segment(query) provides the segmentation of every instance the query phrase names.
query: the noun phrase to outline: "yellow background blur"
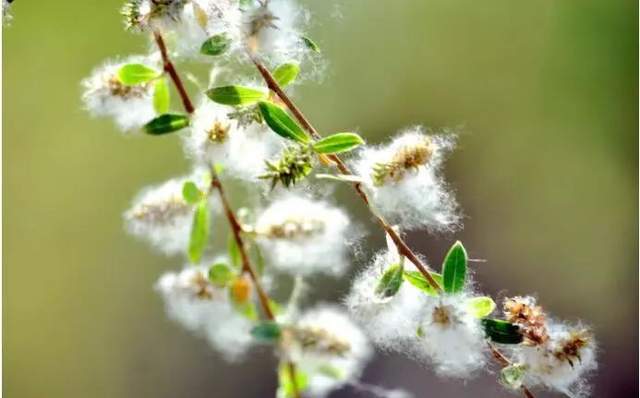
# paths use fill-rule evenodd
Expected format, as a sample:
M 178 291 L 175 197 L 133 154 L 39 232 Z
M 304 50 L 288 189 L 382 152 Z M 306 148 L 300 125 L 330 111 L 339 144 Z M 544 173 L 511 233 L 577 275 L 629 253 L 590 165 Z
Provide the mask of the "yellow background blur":
M 421 123 L 433 126 L 465 126 L 459 148 L 447 165 L 447 175 L 466 213 L 464 232 L 436 237 L 417 232 L 408 238 L 437 265 L 452 240 L 461 238 L 473 257 L 489 260 L 474 264 L 476 280 L 486 292 L 496 295 L 534 293 L 553 314 L 571 320 L 581 319 L 593 326 L 600 341 L 601 368 L 594 379 L 597 397 L 637 397 L 638 288 L 637 181 L 638 159 L 637 1 L 555 1 L 391 0 L 308 1 L 315 20 L 310 35 L 321 45 L 330 67 L 322 84 L 312 82 L 295 91 L 300 105 L 323 131 L 357 129 L 371 142 L 378 142 L 404 126 Z M 81 109 L 79 80 L 110 56 L 143 52 L 147 47 L 144 38 L 124 32 L 118 13 L 121 1 L 14 1 L 12 26 L 3 29 L 3 392 L 7 398 L 69 397 L 269 397 L 275 387 L 272 358 L 267 349 L 257 351 L 249 364 L 228 366 L 201 341 L 167 320 L 152 285 L 161 272 L 181 266 L 180 261 L 155 254 L 146 245 L 126 235 L 120 215 L 140 188 L 189 170 L 176 137 L 122 137 L 108 120 L 93 120 Z M 435 378 L 432 372 L 404 358 L 380 354 L 363 376 L 369 382 L 409 388 L 420 397 L 491 397 L 507 395 L 489 374 L 465 384 Z M 314 298 L 338 298 L 348 290 L 348 279 L 337 283 L 319 282 Z M 345 187 L 336 193 L 366 223 L 366 213 Z M 365 248 L 368 254 L 382 245 L 382 238 L 373 228 Z M 334 396 L 356 396 L 348 390 Z

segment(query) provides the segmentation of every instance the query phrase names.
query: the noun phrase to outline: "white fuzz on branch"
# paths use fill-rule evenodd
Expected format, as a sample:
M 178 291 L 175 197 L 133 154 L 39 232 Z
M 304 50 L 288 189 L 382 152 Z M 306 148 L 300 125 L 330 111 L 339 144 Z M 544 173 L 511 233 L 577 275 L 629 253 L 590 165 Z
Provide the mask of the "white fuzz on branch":
M 281 139 L 262 125 L 254 122 L 240 122 L 235 118 L 230 117 L 233 111 L 231 108 L 217 104 L 207 99 L 203 99 L 195 111 L 190 132 L 184 136 L 184 146 L 187 153 L 197 164 L 206 165 L 218 163 L 224 166 L 225 173 L 242 180 L 257 181 L 259 175 L 263 174 L 265 169 L 265 161 L 277 155 L 282 147 Z
M 155 115 L 153 104 L 153 82 L 127 86 L 121 83 L 118 77 L 118 71 L 123 65 L 133 63 L 142 63 L 150 66 L 158 64 L 147 57 L 141 57 L 137 56 L 128 58 L 121 62 L 108 62 L 94 70 L 89 77 L 82 81 L 83 92 L 82 99 L 87 111 L 94 116 L 107 117 L 112 117 L 119 128 L 125 132 L 137 132 L 146 123 L 153 119 Z
M 304 312 L 294 325 L 287 330 L 283 346 L 287 356 L 297 364 L 299 370 L 309 376 L 308 385 L 304 396 L 317 397 L 324 397 L 332 391 L 341 387 L 359 378 L 365 365 L 372 355 L 372 350 L 363 332 L 349 318 L 344 312 L 335 306 L 321 305 L 315 308 Z
M 156 289 L 164 299 L 167 312 L 169 317 L 189 330 L 207 339 L 212 348 L 221 353 L 226 359 L 231 361 L 238 360 L 251 347 L 253 340 L 250 333 L 253 323 L 234 308 L 229 298 L 229 293 L 226 289 L 214 286 L 208 281 L 208 267 L 188 265 L 179 273 L 166 273 L 161 277 L 156 285 Z
M 365 148 L 360 151 L 359 156 L 354 165 L 356 172 L 364 181 L 372 203 L 390 222 L 400 224 L 406 229 L 426 228 L 435 231 L 455 229 L 460 221 L 457 212 L 457 205 L 453 196 L 448 190 L 440 172 L 445 156 L 454 146 L 454 140 L 452 136 L 425 134 L 423 127 L 414 127 L 404 131 L 389 144 L 375 148 Z
M 467 378 L 472 376 L 473 372 L 486 366 L 487 355 L 487 349 L 480 321 L 467 310 L 466 301 L 469 297 L 465 294 L 456 294 L 432 297 L 422 309 L 420 324 L 416 334 L 415 344 L 412 344 L 413 350 L 412 354 L 418 358 L 432 363 L 437 373 L 446 376 L 461 378 Z
M 382 349 L 404 353 L 409 351 L 419 325 L 419 315 L 422 307 L 426 305 L 431 298 L 406 283 L 402 284 L 398 292 L 392 297 L 381 297 L 376 288 L 383 275 L 390 267 L 398 264 L 400 260 L 395 250 L 387 250 L 376 255 L 371 265 L 359 273 L 353 282 L 351 290 L 345 300 L 345 305 L 356 321 L 363 326 L 374 343 Z
M 189 243 L 193 215 L 195 207 L 185 202 L 182 194 L 183 184 L 187 181 L 192 181 L 200 185 L 201 190 L 205 191 L 209 188 L 204 186 L 206 181 L 205 174 L 201 169 L 191 175 L 172 179 L 161 184 L 145 188 L 136 196 L 130 209 L 125 212 L 124 217 L 128 231 L 133 235 L 147 241 L 164 253 L 169 255 L 185 253 Z M 220 212 L 220 204 L 213 194 L 209 202 L 212 211 Z
M 307 197 L 290 194 L 275 201 L 259 215 L 253 228 L 258 242 L 263 249 L 268 262 L 274 269 L 296 275 L 309 275 L 319 273 L 334 276 L 341 276 L 348 267 L 348 249 L 354 238 L 349 219 L 344 211 L 320 200 L 313 200 Z

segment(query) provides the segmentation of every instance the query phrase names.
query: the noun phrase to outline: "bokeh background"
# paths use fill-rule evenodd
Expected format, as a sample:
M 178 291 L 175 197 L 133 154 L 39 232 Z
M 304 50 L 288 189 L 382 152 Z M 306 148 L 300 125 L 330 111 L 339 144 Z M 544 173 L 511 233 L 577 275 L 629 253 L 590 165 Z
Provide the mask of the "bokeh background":
M 454 235 L 410 234 L 410 241 L 436 264 L 456 237 L 462 239 L 473 257 L 488 260 L 474 265 L 476 278 L 486 292 L 496 295 L 535 293 L 556 316 L 591 323 L 600 341 L 600 369 L 593 379 L 596 397 L 636 397 L 638 393 L 638 206 L 637 1 L 558 1 L 392 0 L 305 1 L 314 18 L 310 34 L 319 42 L 330 66 L 322 84 L 312 82 L 298 89 L 295 95 L 312 120 L 327 132 L 357 127 L 370 142 L 378 142 L 404 126 L 421 123 L 436 127 L 465 126 L 459 148 L 445 170 L 467 215 L 464 232 Z M 9 398 L 64 397 L 269 397 L 275 388 L 274 361 L 268 349 L 258 350 L 247 364 L 227 365 L 202 342 L 165 318 L 161 301 L 151 288 L 159 273 L 179 266 L 181 261 L 160 256 L 124 233 L 121 214 L 140 187 L 188 171 L 177 137 L 122 137 L 108 120 L 92 120 L 81 110 L 79 81 L 107 57 L 145 51 L 145 39 L 124 32 L 118 13 L 121 1 L 15 1 L 11 26 L 3 29 L 3 394 Z M 379 354 L 364 374 L 365 381 L 412 390 L 419 397 L 494 397 L 507 395 L 489 374 L 463 384 L 436 378 L 431 371 L 398 356 Z M 340 297 L 348 290 L 348 278 L 339 282 L 318 279 L 315 299 Z M 345 186 L 335 193 L 339 201 L 346 203 L 368 226 L 366 213 Z M 382 235 L 372 232 L 364 245 L 367 254 L 383 245 Z M 333 397 L 367 396 L 345 389 Z

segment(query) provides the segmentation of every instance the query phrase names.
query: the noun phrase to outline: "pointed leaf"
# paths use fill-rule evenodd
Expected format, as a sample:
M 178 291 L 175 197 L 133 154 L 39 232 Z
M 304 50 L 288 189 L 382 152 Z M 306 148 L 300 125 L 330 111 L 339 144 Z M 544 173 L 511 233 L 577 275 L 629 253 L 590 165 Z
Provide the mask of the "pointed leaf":
M 461 242 L 457 241 L 450 249 L 445 258 L 443 266 L 443 287 L 445 292 L 450 293 L 455 293 L 460 292 L 463 288 L 465 283 L 468 259 L 466 251 Z
M 318 173 L 320 174 L 315 174 L 314 177 L 318 179 L 324 179 L 337 181 L 351 183 L 362 183 L 363 179 L 359 176 L 353 175 L 340 175 L 324 174 Z
M 273 76 L 280 86 L 284 87 L 293 82 L 296 78 L 300 71 L 300 67 L 298 63 L 290 62 L 278 66 L 273 72 Z
M 301 36 L 301 39 L 307 48 L 317 53 L 320 53 L 321 51 L 319 47 L 312 39 L 307 36 Z
M 210 282 L 214 285 L 218 286 L 223 287 L 230 283 L 234 279 L 234 275 L 229 266 L 223 263 L 217 263 L 210 267 L 208 273 L 208 277 Z
M 482 319 L 481 322 L 486 335 L 494 342 L 504 344 L 519 344 L 523 339 L 518 326 L 503 320 L 491 319 Z
M 437 296 L 440 294 L 438 292 L 427 280 L 419 271 L 405 271 L 403 277 L 407 282 L 431 296 Z M 436 282 L 442 287 L 442 275 L 437 273 L 431 272 L 431 275 Z
M 282 331 L 280 327 L 276 322 L 272 321 L 265 321 L 255 326 L 251 331 L 251 335 L 256 339 L 260 341 L 270 343 L 274 342 L 280 338 Z
M 165 78 L 161 78 L 156 81 L 154 85 L 153 101 L 153 105 L 156 113 L 161 114 L 167 113 L 169 109 L 170 101 L 170 94 L 168 82 Z
M 146 83 L 156 78 L 160 75 L 160 72 L 152 68 L 142 64 L 136 63 L 126 64 L 119 68 L 117 73 L 118 79 L 122 84 L 127 85 L 136 85 Z
M 232 265 L 236 268 L 241 268 L 241 257 L 240 253 L 239 248 L 233 234 L 230 234 L 228 238 L 227 247 L 228 254 Z
M 189 260 L 193 263 L 199 262 L 205 249 L 209 237 L 210 219 L 208 202 L 206 199 L 199 202 L 194 213 L 189 244 L 188 253 Z
M 475 317 L 480 319 L 485 317 L 489 315 L 493 312 L 496 307 L 496 305 L 492 298 L 487 296 L 482 296 L 480 297 L 475 297 L 471 298 L 466 301 L 466 307 L 467 311 Z
M 266 91 L 248 87 L 234 85 L 229 86 L 225 86 L 213 88 L 206 91 L 206 95 L 213 101 L 220 104 L 234 106 L 251 104 L 266 98 Z
M 309 138 L 298 124 L 280 107 L 270 102 L 261 101 L 258 105 L 263 118 L 267 124 L 274 132 L 283 137 L 301 143 L 307 143 Z
M 161 135 L 177 131 L 188 126 L 190 122 L 188 116 L 183 114 L 171 114 L 167 113 L 159 116 L 147 123 L 144 127 L 145 133 L 152 135 Z
M 231 41 L 226 34 L 219 34 L 213 36 L 209 38 L 201 45 L 200 52 L 205 55 L 215 56 L 223 53 L 229 48 Z
M 277 397 L 280 398 L 296 398 L 296 389 L 299 395 L 299 393 L 307 389 L 309 382 L 307 374 L 296 367 L 295 376 L 295 385 L 291 378 L 291 371 L 287 364 L 281 363 L 278 370 L 278 375 L 279 385 Z
M 329 154 L 340 153 L 350 151 L 363 144 L 364 144 L 364 141 L 358 134 L 345 132 L 343 133 L 337 133 L 324 138 L 313 144 L 313 148 L 317 153 Z
M 375 291 L 380 297 L 385 298 L 393 297 L 399 290 L 402 284 L 403 280 L 403 268 L 402 264 L 393 265 L 386 270 L 382 276 L 377 286 Z
M 189 204 L 195 204 L 199 202 L 202 198 L 203 194 L 197 187 L 195 183 L 191 181 L 188 181 L 183 184 L 182 193 L 183 199 Z

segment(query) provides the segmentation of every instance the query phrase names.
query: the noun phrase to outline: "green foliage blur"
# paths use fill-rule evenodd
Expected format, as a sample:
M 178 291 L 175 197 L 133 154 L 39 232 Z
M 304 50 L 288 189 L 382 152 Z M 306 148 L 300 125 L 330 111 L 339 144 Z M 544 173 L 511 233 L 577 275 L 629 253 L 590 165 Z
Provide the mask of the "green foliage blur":
M 565 1 L 381 0 L 305 1 L 314 16 L 310 35 L 320 46 L 329 64 L 323 82 L 310 82 L 294 90 L 300 106 L 323 132 L 356 130 L 370 143 L 380 142 L 402 127 L 420 123 L 436 128 L 463 126 L 458 150 L 449 161 L 446 173 L 466 214 L 464 232 L 436 237 L 414 232 L 408 238 L 436 267 L 456 238 L 462 240 L 471 258 L 488 260 L 469 264 L 479 288 L 493 295 L 536 293 L 543 305 L 560 318 L 581 319 L 593 326 L 601 346 L 601 368 L 595 380 L 596 396 L 637 396 L 638 255 L 637 210 L 638 130 L 637 1 Z M 66 397 L 269 397 L 276 385 L 275 365 L 267 350 L 259 351 L 249 363 L 228 366 L 202 342 L 165 318 L 161 302 L 151 287 L 161 272 L 182 266 L 181 261 L 160 256 L 125 233 L 121 215 L 140 188 L 188 171 L 177 136 L 123 137 L 107 119 L 92 119 L 82 110 L 79 81 L 106 58 L 146 51 L 145 38 L 124 32 L 118 13 L 121 1 L 14 1 L 11 26 L 3 28 L 3 392 L 7 398 Z M 381 357 L 364 375 L 369 381 L 412 389 L 420 397 L 428 386 L 433 397 L 504 396 L 490 376 L 465 384 L 440 379 L 406 359 Z M 367 223 L 367 215 L 350 191 L 339 187 L 336 194 L 371 231 L 363 249 L 368 255 L 383 244 L 383 237 Z M 320 281 L 315 298 L 337 299 L 348 291 L 348 279 L 337 284 Z

